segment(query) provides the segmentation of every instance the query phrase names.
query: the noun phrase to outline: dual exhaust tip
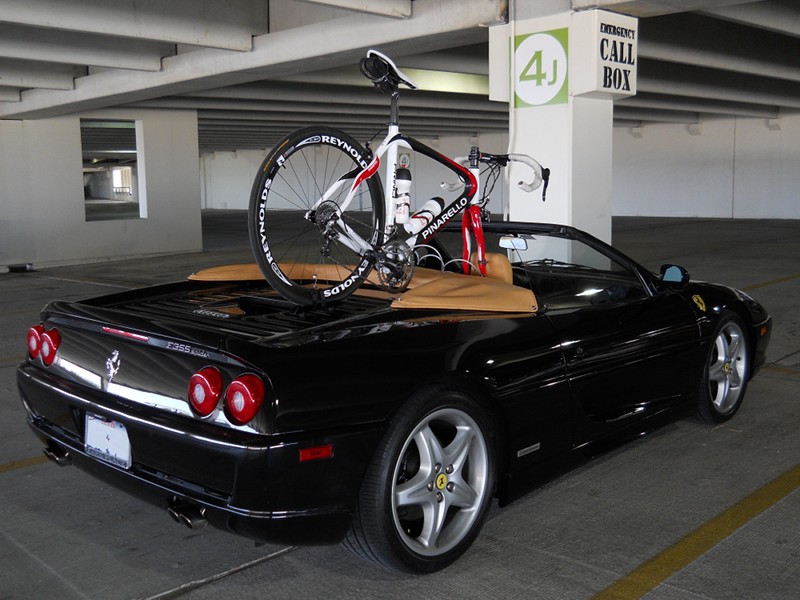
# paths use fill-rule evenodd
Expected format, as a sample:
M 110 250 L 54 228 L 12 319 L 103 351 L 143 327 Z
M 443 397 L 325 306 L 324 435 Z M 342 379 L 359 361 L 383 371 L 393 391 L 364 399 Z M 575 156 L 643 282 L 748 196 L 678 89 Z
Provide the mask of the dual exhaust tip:
M 205 515 L 206 509 L 192 502 L 174 495 L 169 502 L 168 513 L 174 521 L 193 530 L 198 530 L 203 528 L 208 524 Z M 59 466 L 66 466 L 71 464 L 72 460 L 69 451 L 64 447 L 52 441 L 43 451 L 46 457 Z
M 187 500 L 174 496 L 169 502 L 168 513 L 174 521 L 193 530 L 198 530 L 204 528 L 207 523 L 205 516 L 205 508 Z

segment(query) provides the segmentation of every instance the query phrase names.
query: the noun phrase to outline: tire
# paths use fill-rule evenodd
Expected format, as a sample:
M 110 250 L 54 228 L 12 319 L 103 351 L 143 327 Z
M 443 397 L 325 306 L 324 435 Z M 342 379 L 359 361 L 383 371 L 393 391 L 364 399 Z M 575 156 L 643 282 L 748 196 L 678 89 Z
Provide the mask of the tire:
M 340 207 L 353 183 L 353 177 L 369 163 L 368 154 L 361 145 L 345 133 L 327 127 L 310 127 L 294 132 L 279 143 L 262 164 L 253 185 L 249 207 L 249 235 L 256 261 L 268 282 L 283 297 L 298 304 L 309 305 L 344 299 L 359 287 L 371 270 L 375 259 L 373 253 L 355 252 L 341 242 L 341 237 L 325 231 L 336 215 L 373 246 L 379 246 L 383 236 L 384 215 L 382 187 L 378 176 L 374 175 L 361 183 L 350 206 L 342 213 Z M 310 212 L 325 190 L 344 175 L 346 180 L 337 192 L 310 216 Z
M 381 443 L 364 479 L 351 529 L 344 543 L 349 550 L 362 557 L 394 570 L 415 573 L 428 573 L 444 568 L 465 552 L 480 531 L 492 502 L 495 479 L 495 453 L 490 420 L 476 402 L 462 393 L 444 389 L 437 389 L 411 399 L 398 413 Z
M 750 354 L 743 321 L 734 313 L 726 312 L 722 315 L 711 340 L 701 382 L 697 407 L 699 416 L 706 422 L 718 423 L 730 420 L 739 409 L 744 399 L 750 372 Z

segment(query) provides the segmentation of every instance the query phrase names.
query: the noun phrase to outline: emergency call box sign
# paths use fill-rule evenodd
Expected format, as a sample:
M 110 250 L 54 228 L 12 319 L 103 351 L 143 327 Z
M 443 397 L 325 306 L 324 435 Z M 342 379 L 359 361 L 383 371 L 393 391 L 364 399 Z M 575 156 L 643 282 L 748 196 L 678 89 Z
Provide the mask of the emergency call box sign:
M 570 44 L 572 48 L 571 91 L 572 95 L 589 95 L 595 97 L 616 98 L 636 95 L 637 71 L 638 22 L 636 18 L 600 10 L 592 10 L 573 14 L 570 30 Z

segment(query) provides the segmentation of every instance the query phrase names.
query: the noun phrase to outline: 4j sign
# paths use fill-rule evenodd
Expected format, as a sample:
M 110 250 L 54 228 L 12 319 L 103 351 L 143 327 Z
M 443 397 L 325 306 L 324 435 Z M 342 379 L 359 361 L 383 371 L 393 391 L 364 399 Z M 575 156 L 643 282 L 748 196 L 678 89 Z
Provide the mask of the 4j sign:
M 515 91 L 515 107 L 535 106 L 566 103 L 568 98 L 568 28 L 517 36 L 514 41 L 514 52 L 513 56 Z

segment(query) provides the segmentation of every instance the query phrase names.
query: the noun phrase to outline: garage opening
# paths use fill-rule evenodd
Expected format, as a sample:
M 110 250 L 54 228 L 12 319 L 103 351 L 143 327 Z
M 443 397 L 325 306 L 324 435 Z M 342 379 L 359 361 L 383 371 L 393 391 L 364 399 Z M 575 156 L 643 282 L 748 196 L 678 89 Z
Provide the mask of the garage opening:
M 80 119 L 83 169 L 83 178 L 86 221 L 94 221 L 124 219 L 138 219 L 146 217 L 146 207 L 143 192 L 139 185 L 139 166 L 137 146 L 137 123 L 132 120 L 114 120 Z

